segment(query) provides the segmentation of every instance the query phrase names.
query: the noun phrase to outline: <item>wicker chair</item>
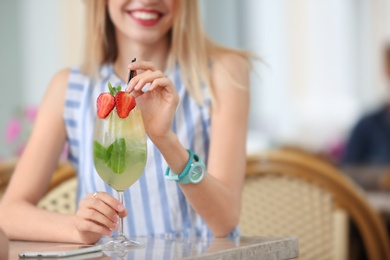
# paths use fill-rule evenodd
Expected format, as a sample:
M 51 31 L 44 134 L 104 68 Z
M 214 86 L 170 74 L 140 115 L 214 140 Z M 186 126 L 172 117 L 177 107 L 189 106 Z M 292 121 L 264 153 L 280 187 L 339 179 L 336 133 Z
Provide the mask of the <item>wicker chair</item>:
M 75 212 L 76 205 L 75 200 L 77 185 L 77 179 L 73 168 L 70 164 L 66 163 L 60 163 L 57 168 L 52 178 L 47 191 L 45 195 L 38 204 L 39 207 L 47 209 L 53 211 L 65 214 L 71 214 Z M 8 161 L 10 162 L 5 162 L 0 165 L 0 200 L 4 192 L 11 177 L 17 161 Z
M 247 173 L 243 196 L 242 213 L 240 223 L 242 234 L 250 236 L 254 235 L 269 236 L 298 236 L 300 243 L 300 259 L 347 259 L 348 235 L 348 224 L 349 218 L 355 223 L 362 236 L 366 251 L 369 259 L 390 259 L 389 240 L 383 223 L 378 215 L 365 200 L 359 189 L 355 186 L 339 171 L 327 163 L 313 156 L 284 150 L 270 152 L 260 156 L 248 157 Z
M 38 207 L 64 214 L 71 214 L 75 213 L 76 209 L 76 200 L 77 178 L 75 174 L 74 170 L 72 166 L 68 164 L 59 165 L 59 166 L 53 176 L 47 192 L 38 204 Z

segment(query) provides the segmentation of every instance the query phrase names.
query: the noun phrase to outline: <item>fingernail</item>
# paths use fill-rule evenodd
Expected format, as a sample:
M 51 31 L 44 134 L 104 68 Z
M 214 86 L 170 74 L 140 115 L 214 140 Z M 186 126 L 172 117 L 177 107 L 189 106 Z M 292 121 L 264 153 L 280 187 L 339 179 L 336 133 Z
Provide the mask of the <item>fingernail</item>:
M 125 210 L 124 206 L 122 204 L 118 204 L 117 208 L 120 212 L 121 211 Z
M 115 230 L 119 229 L 118 228 L 118 224 L 117 223 L 113 223 L 112 225 L 112 229 Z
M 114 223 L 115 222 L 119 221 L 119 216 L 117 215 L 116 214 L 113 218 Z
M 106 230 L 105 233 L 105 235 L 110 236 L 111 236 L 112 232 L 111 230 Z
M 153 85 L 150 83 L 149 83 L 145 84 L 145 85 L 142 89 L 143 92 L 145 92 Z

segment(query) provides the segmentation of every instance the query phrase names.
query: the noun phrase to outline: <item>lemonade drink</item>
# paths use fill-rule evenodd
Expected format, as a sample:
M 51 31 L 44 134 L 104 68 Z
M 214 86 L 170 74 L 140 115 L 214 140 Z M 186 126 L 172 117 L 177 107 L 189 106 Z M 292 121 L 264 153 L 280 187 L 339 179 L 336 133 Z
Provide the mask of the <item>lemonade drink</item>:
M 111 187 L 118 191 L 123 191 L 132 185 L 141 176 L 146 163 L 147 156 L 146 135 L 140 110 L 137 105 L 126 118 L 119 118 L 116 108 L 104 119 L 97 118 L 94 132 L 93 155 L 95 167 L 100 177 Z

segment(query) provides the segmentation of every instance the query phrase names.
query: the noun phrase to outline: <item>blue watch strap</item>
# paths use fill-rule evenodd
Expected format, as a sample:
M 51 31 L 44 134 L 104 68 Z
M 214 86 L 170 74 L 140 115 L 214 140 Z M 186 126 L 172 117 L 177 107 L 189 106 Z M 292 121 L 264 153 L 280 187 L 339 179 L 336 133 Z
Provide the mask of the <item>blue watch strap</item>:
M 181 174 L 176 174 L 172 172 L 169 166 L 167 168 L 165 174 L 165 179 L 168 180 L 172 180 L 177 181 L 183 178 L 188 172 L 194 159 L 194 154 L 191 150 L 187 149 L 187 151 L 189 154 L 189 159 L 184 169 Z
M 196 154 L 194 154 L 194 159 L 193 163 L 192 163 L 188 173 L 182 178 L 176 181 L 177 183 L 184 184 L 188 184 L 190 183 L 195 184 L 200 183 L 203 179 L 206 171 L 205 166 L 203 162 L 200 157 Z
M 201 182 L 204 177 L 206 171 L 205 166 L 203 162 L 199 156 L 191 151 L 192 150 L 187 150 L 190 156 L 190 157 L 182 173 L 178 174 L 173 173 L 168 165 L 165 174 L 165 179 L 168 180 L 173 180 L 181 184 L 186 184 L 191 183 L 196 184 L 200 182 Z

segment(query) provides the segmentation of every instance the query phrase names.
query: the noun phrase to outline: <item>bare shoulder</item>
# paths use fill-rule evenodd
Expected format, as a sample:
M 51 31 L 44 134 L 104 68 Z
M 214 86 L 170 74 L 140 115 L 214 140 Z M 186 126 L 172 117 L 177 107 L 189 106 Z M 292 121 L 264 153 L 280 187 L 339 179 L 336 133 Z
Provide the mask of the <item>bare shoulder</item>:
M 239 53 L 231 51 L 222 51 L 217 54 L 212 66 L 211 76 L 212 86 L 215 96 L 217 103 L 219 103 L 225 100 L 235 97 L 236 101 L 248 102 L 249 93 L 249 73 L 251 65 L 249 59 Z M 228 95 L 231 98 L 227 98 Z
M 69 75 L 71 70 L 70 68 L 64 68 L 60 70 L 54 75 L 53 79 L 60 80 L 65 80 L 67 81 Z
M 70 74 L 70 68 L 64 68 L 56 73 L 53 77 L 50 83 L 49 88 L 56 88 L 57 90 L 60 89 L 66 88 L 68 83 L 68 79 Z
M 216 56 L 213 66 L 213 72 L 222 72 L 218 70 L 225 69 L 229 73 L 231 73 L 237 75 L 237 72 L 248 73 L 250 68 L 250 63 L 248 59 L 239 53 L 238 52 L 230 51 L 220 51 Z
M 54 75 L 50 82 L 44 97 L 43 102 L 43 106 L 45 103 L 48 105 L 56 107 L 56 106 L 64 104 L 65 100 L 66 91 L 68 83 L 68 79 L 70 74 L 70 70 L 71 69 L 67 68 L 59 71 Z

